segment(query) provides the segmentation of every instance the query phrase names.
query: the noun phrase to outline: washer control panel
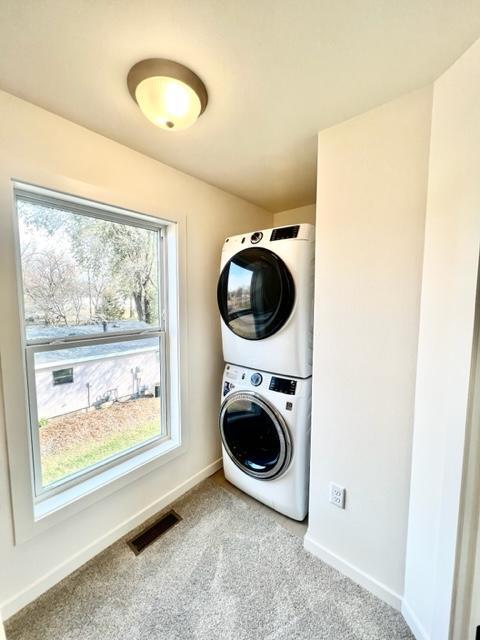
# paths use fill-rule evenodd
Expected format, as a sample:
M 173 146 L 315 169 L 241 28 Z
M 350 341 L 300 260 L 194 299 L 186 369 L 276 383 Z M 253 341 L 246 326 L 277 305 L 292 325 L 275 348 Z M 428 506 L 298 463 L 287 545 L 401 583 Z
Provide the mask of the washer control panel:
M 235 390 L 246 390 L 250 387 L 259 388 L 292 396 L 297 394 L 297 380 L 293 379 L 276 376 L 262 372 L 254 371 L 230 364 L 226 366 L 222 392 L 224 396 Z
M 270 390 L 290 395 L 295 395 L 296 390 L 297 382 L 296 380 L 281 378 L 272 376 L 270 381 L 269 390 Z

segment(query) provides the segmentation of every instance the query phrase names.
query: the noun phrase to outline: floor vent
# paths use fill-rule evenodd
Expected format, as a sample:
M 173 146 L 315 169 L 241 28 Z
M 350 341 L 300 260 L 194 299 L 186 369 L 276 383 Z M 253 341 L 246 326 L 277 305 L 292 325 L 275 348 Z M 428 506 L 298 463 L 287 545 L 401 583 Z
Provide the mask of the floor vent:
M 140 554 L 143 550 L 161 536 L 183 519 L 174 511 L 172 509 L 135 537 L 127 542 L 127 543 L 135 554 L 136 555 Z

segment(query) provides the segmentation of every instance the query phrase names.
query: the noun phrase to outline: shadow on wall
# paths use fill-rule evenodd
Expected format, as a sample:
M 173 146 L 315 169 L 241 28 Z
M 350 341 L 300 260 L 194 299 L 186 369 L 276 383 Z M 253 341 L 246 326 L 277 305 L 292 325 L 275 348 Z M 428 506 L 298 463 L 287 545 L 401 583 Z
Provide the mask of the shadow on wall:
M 293 224 L 306 223 L 315 224 L 316 212 L 316 205 L 314 204 L 304 206 L 279 212 L 274 214 L 274 227 L 283 226 Z

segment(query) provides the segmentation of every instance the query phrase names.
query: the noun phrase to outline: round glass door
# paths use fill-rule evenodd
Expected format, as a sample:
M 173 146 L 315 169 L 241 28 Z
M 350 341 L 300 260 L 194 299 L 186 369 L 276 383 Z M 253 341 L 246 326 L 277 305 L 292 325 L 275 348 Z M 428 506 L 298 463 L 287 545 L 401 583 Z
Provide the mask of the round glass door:
M 247 474 L 257 478 L 271 479 L 279 475 L 287 467 L 291 457 L 291 443 L 288 429 L 282 417 L 265 401 L 254 393 L 238 392 L 228 397 L 222 406 L 220 417 L 220 427 L 223 445 L 232 461 Z
M 264 339 L 274 334 L 286 323 L 293 309 L 295 297 L 295 289 L 293 279 L 285 263 L 272 251 L 259 247 L 252 247 L 241 251 L 228 261 L 221 273 L 217 290 L 218 305 L 224 322 L 235 334 L 245 339 L 254 340 Z

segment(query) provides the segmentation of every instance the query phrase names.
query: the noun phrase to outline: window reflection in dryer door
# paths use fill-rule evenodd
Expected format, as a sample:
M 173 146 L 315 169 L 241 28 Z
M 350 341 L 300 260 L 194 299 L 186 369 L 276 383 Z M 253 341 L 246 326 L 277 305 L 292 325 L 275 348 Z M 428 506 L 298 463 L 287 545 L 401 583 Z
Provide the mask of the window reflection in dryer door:
M 235 262 L 231 261 L 229 269 L 227 307 L 230 315 L 236 314 L 240 317 L 241 316 L 244 322 L 249 322 L 252 315 L 251 292 L 252 286 L 253 270 Z

